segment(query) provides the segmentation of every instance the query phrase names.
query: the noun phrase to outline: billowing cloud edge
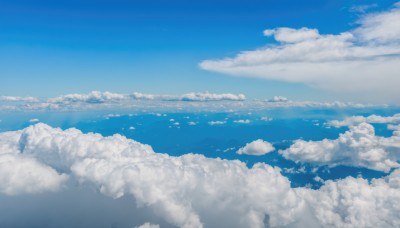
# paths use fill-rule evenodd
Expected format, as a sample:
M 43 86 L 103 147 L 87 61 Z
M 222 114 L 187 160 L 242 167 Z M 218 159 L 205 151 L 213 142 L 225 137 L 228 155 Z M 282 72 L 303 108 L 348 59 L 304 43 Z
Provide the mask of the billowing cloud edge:
M 396 170 L 386 177 L 369 181 L 359 178 L 348 177 L 342 180 L 328 181 L 317 191 L 306 188 L 291 188 L 289 180 L 280 174 L 280 169 L 259 162 L 249 169 L 243 162 L 206 158 L 201 155 L 189 154 L 177 157 L 156 153 L 148 146 L 118 135 L 107 137 L 92 133 L 84 134 L 76 129 L 63 130 L 40 123 L 18 131 L 0 133 L 0 161 L 7 161 L 11 156 L 14 161 L 13 165 L 9 165 L 6 171 L 0 169 L 0 178 L 7 178 L 24 170 L 20 177 L 14 181 L 0 182 L 0 193 L 9 195 L 28 194 L 50 191 L 69 187 L 67 180 L 76 179 L 78 183 L 94 186 L 107 196 L 117 198 L 127 195 L 133 196 L 138 204 L 150 208 L 171 224 L 182 227 L 202 227 L 206 224 L 212 226 L 215 221 L 220 225 L 231 225 L 239 227 L 289 226 L 291 227 L 318 226 L 354 227 L 359 226 L 400 226 L 399 209 L 397 203 L 400 197 L 400 171 Z

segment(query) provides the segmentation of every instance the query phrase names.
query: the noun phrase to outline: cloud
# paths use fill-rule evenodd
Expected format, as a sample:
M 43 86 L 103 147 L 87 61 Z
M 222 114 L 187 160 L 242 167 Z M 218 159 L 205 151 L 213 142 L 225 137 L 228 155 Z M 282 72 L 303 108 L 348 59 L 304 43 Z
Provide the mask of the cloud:
M 206 92 L 204 93 L 188 93 L 183 95 L 179 97 L 179 100 L 186 101 L 224 101 L 222 100 L 229 101 L 244 101 L 245 99 L 245 95 L 243 94 L 238 94 L 238 95 L 227 93 L 219 94 L 215 94 Z
M 92 103 L 94 104 L 99 103 L 112 102 L 127 99 L 127 96 L 123 94 L 112 93 L 107 91 L 105 92 L 95 91 L 93 91 L 87 94 L 69 94 L 53 98 L 48 99 L 47 101 L 48 103 L 63 104 L 75 103 L 79 102 L 86 103 Z
M 0 101 L 15 102 L 38 102 L 39 100 L 38 98 L 34 97 L 27 97 L 11 96 L 0 96 Z
M 248 119 L 242 119 L 238 120 L 234 120 L 233 122 L 235 123 L 246 124 L 248 124 L 252 122 Z
M 181 95 L 158 95 L 152 94 L 134 93 L 130 95 L 132 98 L 137 99 L 152 100 L 173 101 L 226 101 L 244 101 L 245 99 L 245 95 L 241 94 L 236 95 L 234 94 L 228 93 L 218 94 L 206 92 L 200 92 L 196 93 L 194 92 L 190 92 L 192 93 L 188 93 Z
M 387 116 L 387 117 L 376 115 L 371 115 L 366 117 L 362 116 L 353 116 L 346 118 L 345 119 L 341 121 L 337 120 L 328 121 L 327 124 L 329 126 L 337 127 L 350 126 L 359 124 L 363 122 L 372 123 L 399 123 L 400 121 L 400 113 L 399 113 L 392 116 Z
M 367 168 L 380 171 L 388 172 L 393 168 L 399 167 L 400 154 L 398 153 L 400 149 L 400 132 L 395 131 L 391 137 L 386 138 L 375 135 L 374 127 L 367 123 L 361 123 L 358 125 L 350 126 L 350 130 L 340 135 L 339 138 L 333 140 L 325 139 L 321 141 L 312 141 L 296 140 L 294 144 L 287 149 L 279 152 L 286 158 L 298 162 L 332 166 L 343 165 Z
M 268 102 L 285 102 L 289 101 L 288 98 L 281 96 L 274 96 L 274 97 L 268 100 Z
M 141 225 L 136 228 L 159 228 L 161 227 L 157 224 L 145 223 Z
M 271 99 L 265 101 L 253 100 L 246 100 L 243 94 L 237 94 L 225 93 L 219 94 L 204 92 L 206 93 L 189 93 L 181 95 L 167 95 L 145 94 L 140 93 L 124 94 L 107 92 L 93 91 L 87 94 L 68 94 L 34 102 L 23 101 L 19 102 L 0 102 L 0 111 L 50 111 L 54 110 L 59 111 L 93 110 L 138 109 L 143 109 L 156 112 L 168 110 L 181 110 L 192 111 L 196 110 L 203 111 L 219 111 L 223 110 L 227 111 L 238 110 L 242 110 L 256 107 L 259 108 L 305 107 L 312 108 L 358 108 L 381 107 L 387 107 L 387 105 L 376 105 L 334 101 L 336 102 L 293 101 L 281 96 L 275 96 Z
M 377 4 L 372 4 L 368 5 L 357 5 L 353 6 L 348 10 L 351 12 L 361 13 L 365 13 L 369 10 L 378 6 Z
M 221 125 L 226 124 L 226 121 L 209 121 L 208 124 L 211 125 Z
M 238 161 L 228 161 L 217 159 L 208 159 L 203 156 L 190 154 L 178 157 L 154 153 L 150 146 L 139 143 L 119 135 L 107 137 L 92 133 L 84 134 L 75 129 L 62 130 L 38 123 L 23 130 L 0 135 L 0 142 L 9 149 L 5 153 L 11 153 L 22 158 L 28 157 L 50 170 L 56 170 L 61 173 L 56 175 L 66 175 L 80 183 L 97 187 L 103 194 L 115 198 L 119 198 L 125 195 L 130 195 L 134 197 L 138 205 L 149 207 L 171 224 L 182 227 L 202 227 L 204 222 L 212 226 L 212 221 L 223 217 L 228 218 L 235 214 L 237 219 L 230 219 L 224 223 L 229 226 L 252 227 L 261 227 L 266 213 L 271 216 L 270 223 L 276 225 L 284 225 L 290 222 L 290 214 L 286 213 L 287 209 L 296 210 L 299 206 L 299 202 L 290 186 L 289 181 L 279 174 L 279 169 L 262 164 L 255 165 L 252 169 L 248 169 L 245 164 Z M 254 193 L 248 189 L 267 189 L 275 184 L 274 190 L 262 193 Z M 22 185 L 36 185 L 27 179 L 21 179 Z M 44 174 L 30 170 L 31 175 L 40 175 L 45 178 Z M 277 199 L 286 199 L 282 205 L 274 203 Z M 9 187 L 9 183 L 0 182 L 1 188 Z M 6 177 L 10 172 L 0 172 L 1 177 Z M 203 222 L 202 218 L 210 219 Z
M 259 140 L 256 140 L 246 144 L 246 145 L 238 150 L 237 153 L 238 154 L 256 155 L 257 156 L 266 154 L 275 150 L 275 149 L 272 144 L 261 139 L 257 139 Z
M 326 181 L 324 185 L 318 190 L 299 189 L 298 194 L 307 201 L 316 218 L 322 224 L 322 227 L 398 227 L 400 224 L 397 213 L 398 209 L 397 201 L 400 200 L 399 189 L 400 173 L 398 169 L 387 177 L 380 179 L 375 179 L 369 184 L 367 180 L 359 178 L 348 177 L 342 180 L 336 181 Z
M 398 75 L 398 67 L 400 63 L 400 7 L 397 3 L 391 10 L 383 12 L 364 15 L 358 22 L 358 28 L 338 34 L 320 34 L 317 29 L 303 28 L 298 29 L 284 28 L 269 29 L 264 31 L 265 35 L 274 37 L 278 44 L 251 51 L 244 51 L 234 57 L 217 60 L 205 60 L 199 64 L 202 69 L 238 76 L 251 77 L 305 84 L 312 87 L 352 95 L 363 94 L 363 98 L 367 97 L 369 100 L 397 102 L 396 98 L 400 96 L 398 86 L 400 79 Z
M 15 160 L 10 165 L 0 166 L 0 188 L 3 193 L 15 195 L 11 197 L 0 194 L 0 204 L 13 206 L 1 212 L 0 225 L 21 224 L 21 220 L 28 219 L 21 227 L 29 227 L 32 223 L 31 215 L 41 215 L 37 219 L 51 225 L 59 220 L 50 221 L 49 217 L 53 216 L 57 207 L 49 207 L 48 212 L 38 213 L 46 205 L 58 201 L 64 208 L 57 217 L 64 221 L 75 221 L 78 217 L 81 225 L 94 223 L 85 223 L 85 219 L 100 221 L 104 218 L 109 218 L 110 214 L 104 209 L 116 202 L 131 202 L 132 206 L 123 208 L 136 208 L 136 212 L 123 219 L 135 217 L 138 221 L 132 225 L 167 224 L 182 227 L 282 227 L 329 227 L 396 227 L 400 225 L 400 208 L 396 205 L 400 198 L 400 171 L 396 170 L 386 177 L 369 182 L 363 179 L 350 177 L 336 181 L 326 181 L 319 191 L 306 188 L 291 188 L 289 180 L 280 174 L 280 169 L 259 162 L 249 169 L 243 162 L 208 158 L 201 155 L 189 154 L 177 157 L 154 152 L 151 147 L 118 135 L 107 137 L 91 133 L 85 134 L 75 129 L 60 130 L 40 123 L 18 131 L 0 133 L 0 157 L 6 161 Z M 47 197 L 44 201 L 27 194 L 39 191 L 53 191 L 57 189 L 65 189 L 53 195 L 44 194 L 39 197 Z M 15 182 L 2 181 L 21 171 Z M 23 201 L 32 203 L 34 210 L 25 210 Z M 107 201 L 98 196 L 99 193 L 115 199 Z M 86 210 L 71 217 L 71 211 L 81 211 L 82 206 Z M 69 203 L 85 201 L 81 206 L 75 207 Z M 18 204 L 16 200 L 19 194 L 25 194 Z M 17 210 L 15 214 L 10 214 L 12 210 Z M 90 213 L 91 217 L 81 217 Z M 120 215 L 124 210 L 112 216 Z M 130 224 L 120 220 L 121 224 Z M 106 202 L 102 206 L 99 201 Z M 43 223 L 38 224 L 43 228 Z

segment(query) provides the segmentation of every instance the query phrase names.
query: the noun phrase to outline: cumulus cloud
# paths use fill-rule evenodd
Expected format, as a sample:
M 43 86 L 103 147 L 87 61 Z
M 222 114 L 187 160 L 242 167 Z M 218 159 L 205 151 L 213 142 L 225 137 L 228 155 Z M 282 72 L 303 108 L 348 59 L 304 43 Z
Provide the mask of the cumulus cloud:
M 163 154 L 154 153 L 150 146 L 144 145 L 119 135 L 115 135 L 111 137 L 103 137 L 97 134 L 84 134 L 75 129 L 62 130 L 42 124 L 37 124 L 20 131 L 0 134 L 0 139 L 6 153 L 25 158 L 29 157 L 49 170 L 57 170 L 60 174 L 55 173 L 60 176 L 67 175 L 81 183 L 92 184 L 99 187 L 100 191 L 105 195 L 117 198 L 127 195 L 133 196 L 139 205 L 150 207 L 158 214 L 172 224 L 181 227 L 202 227 L 204 222 L 202 218 L 212 221 L 224 216 L 229 217 L 236 213 L 236 218 L 226 222 L 228 226 L 253 227 L 259 227 L 264 226 L 264 218 L 267 213 L 271 216 L 270 223 L 277 225 L 285 225 L 291 221 L 290 214 L 286 213 L 287 209 L 295 210 L 300 206 L 288 180 L 279 174 L 279 169 L 262 164 L 255 165 L 252 169 L 248 169 L 245 164 L 238 161 L 228 161 L 217 159 L 208 159 L 203 156 L 190 154 L 179 157 L 174 157 Z M 250 189 L 268 189 L 270 185 L 275 186 L 273 190 L 259 194 L 247 190 Z M 46 175 L 32 169 L 27 171 L 45 180 Z M 23 178 L 20 185 L 38 184 Z M 271 203 L 282 198 L 286 199 L 282 205 Z M 10 188 L 10 183 L 0 182 L 1 188 Z M 2 177 L 8 176 L 9 171 L 0 173 Z M 241 197 L 236 197 L 237 192 L 241 192 Z M 9 165 L 10 170 L 18 167 Z
M 61 187 L 67 177 L 71 180 L 72 185 L 65 184 L 65 188 L 77 188 L 77 184 L 91 187 L 86 189 L 97 188 L 100 193 L 115 199 L 133 200 L 141 208 L 147 208 L 154 212 L 153 216 L 159 216 L 171 225 L 182 227 L 274 227 L 278 226 L 299 227 L 325 227 L 329 226 L 340 227 L 396 227 L 400 225 L 398 201 L 400 196 L 400 173 L 397 169 L 387 177 L 373 180 L 370 184 L 365 179 L 351 177 L 336 181 L 327 181 L 319 191 L 306 188 L 291 188 L 289 180 L 280 174 L 280 169 L 259 163 L 249 169 L 243 162 L 206 158 L 201 155 L 189 154 L 177 157 L 156 153 L 148 146 L 118 135 L 107 137 L 91 133 L 85 134 L 75 129 L 61 130 L 40 123 L 19 131 L 0 133 L 1 158 L 8 162 L 15 158 L 16 162 L 6 166 L 0 165 L 0 189 L 3 194 L 14 194 L 33 193 L 37 191 L 53 191 Z M 146 227 L 160 222 L 147 218 L 139 223 Z M 15 182 L 2 180 L 12 174 L 19 173 Z M 16 215 L 19 221 L 33 211 Z M 0 194 L 0 202 L 10 202 L 11 198 L 7 198 Z M 0 217 L 0 226 L 5 221 L 7 217 Z M 86 199 L 92 195 L 87 194 L 81 199 Z M 104 218 L 93 216 L 94 220 Z M 30 167 L 33 163 L 38 167 Z M 31 199 L 27 196 L 24 200 Z M 48 180 L 60 180 L 54 182 Z
M 326 122 L 328 123 L 326 124 L 330 126 L 337 127 L 350 126 L 359 124 L 363 122 L 372 123 L 399 123 L 400 121 L 400 113 L 398 113 L 392 116 L 387 116 L 371 115 L 366 117 L 362 116 L 353 116 L 346 118 L 342 121 L 338 120 L 334 120 Z
M 399 209 L 397 203 L 400 199 L 400 184 L 400 173 L 398 169 L 387 177 L 380 179 L 375 179 L 369 184 L 366 179 L 349 177 L 339 181 L 326 181 L 324 185 L 318 190 L 298 189 L 297 193 L 307 201 L 316 218 L 320 221 L 323 227 L 398 227 L 400 224 L 399 216 L 396 214 Z
M 200 63 L 200 67 L 207 70 L 233 75 L 268 79 L 299 83 L 303 83 L 310 86 L 342 93 L 355 94 L 362 92 L 364 98 L 369 92 L 374 94 L 367 99 L 375 99 L 379 101 L 399 102 L 395 99 L 400 95 L 397 86 L 400 82 L 398 75 L 398 65 L 400 65 L 400 7 L 398 3 L 390 10 L 378 13 L 367 14 L 357 21 L 358 28 L 338 34 L 320 34 L 317 29 L 303 28 L 298 29 L 286 28 L 269 29 L 264 31 L 265 36 L 273 36 L 278 43 L 274 46 L 269 46 L 251 51 L 245 51 L 232 58 L 228 58 L 217 60 L 206 60 Z
M 275 149 L 272 144 L 261 139 L 257 139 L 259 140 L 256 140 L 246 144 L 246 145 L 238 150 L 237 153 L 238 154 L 257 155 L 257 156 L 266 154 L 275 150 Z
M 367 123 L 362 123 L 358 125 L 350 126 L 350 130 L 340 135 L 339 138 L 333 140 L 325 139 L 321 141 L 312 141 L 296 140 L 294 144 L 287 149 L 279 152 L 286 158 L 297 162 L 310 163 L 320 165 L 331 165 L 329 166 L 343 165 L 359 167 L 363 167 L 380 171 L 388 172 L 393 168 L 399 167 L 399 163 L 397 162 L 400 158 L 400 132 L 394 131 L 393 136 L 386 138 L 375 135 L 374 127 Z

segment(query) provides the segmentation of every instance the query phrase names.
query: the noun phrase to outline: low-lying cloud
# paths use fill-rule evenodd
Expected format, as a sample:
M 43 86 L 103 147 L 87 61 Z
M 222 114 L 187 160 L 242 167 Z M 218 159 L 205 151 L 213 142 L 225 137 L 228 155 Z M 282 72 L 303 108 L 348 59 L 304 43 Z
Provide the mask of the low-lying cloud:
M 289 180 L 280 174 L 280 169 L 259 162 L 249 169 L 243 162 L 208 158 L 201 155 L 189 154 L 177 157 L 156 153 L 148 146 L 118 135 L 107 137 L 91 133 L 85 134 L 75 129 L 60 130 L 40 123 L 18 131 L 0 133 L 0 161 L 14 161 L 8 166 L 0 165 L 0 180 L 16 177 L 13 181 L 0 181 L 0 203 L 10 202 L 23 195 L 26 202 L 46 192 L 54 192 L 55 201 L 62 200 L 63 194 L 74 190 L 72 197 L 88 200 L 99 192 L 111 199 L 108 203 L 120 200 L 137 205 L 141 215 L 135 226 L 156 224 L 166 224 L 182 227 L 261 227 L 267 226 L 314 227 L 324 226 L 347 227 L 367 226 L 382 227 L 395 227 L 400 225 L 400 208 L 396 206 L 400 195 L 400 172 L 396 170 L 386 177 L 369 182 L 363 179 L 350 177 L 336 181 L 326 181 L 319 191 L 306 188 L 291 188 Z M 99 208 L 89 208 L 99 205 L 99 199 L 83 207 L 99 215 L 85 218 L 91 220 L 100 220 L 112 216 Z M 18 224 L 30 214 L 24 213 L 12 216 L 0 217 L 0 224 L 12 224 L 14 218 Z M 65 198 L 66 205 L 75 199 L 70 196 Z M 37 208 L 44 207 L 43 203 Z M 11 212 L 7 210 L 3 215 Z

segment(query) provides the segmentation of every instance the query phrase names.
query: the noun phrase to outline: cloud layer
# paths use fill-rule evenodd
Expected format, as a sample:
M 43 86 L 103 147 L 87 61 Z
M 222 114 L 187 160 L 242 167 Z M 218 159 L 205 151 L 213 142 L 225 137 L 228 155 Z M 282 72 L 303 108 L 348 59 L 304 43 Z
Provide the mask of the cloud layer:
M 17 195 L 80 188 L 77 184 L 97 189 L 104 195 L 117 199 L 130 200 L 125 196 L 131 196 L 140 208 L 147 208 L 172 225 L 183 227 L 263 227 L 267 226 L 312 227 L 326 226 L 345 227 L 374 226 L 384 227 L 400 225 L 400 208 L 396 206 L 400 196 L 400 172 L 396 170 L 386 177 L 369 182 L 363 179 L 350 177 L 343 180 L 329 181 L 319 190 L 313 190 L 306 188 L 291 188 L 289 180 L 280 174 L 280 169 L 259 163 L 248 169 L 243 162 L 206 158 L 204 156 L 191 154 L 177 157 L 156 153 L 148 146 L 118 135 L 107 137 L 92 133 L 84 134 L 75 129 L 61 130 L 40 123 L 19 131 L 0 133 L 0 161 L 12 162 L 7 166 L 1 166 L 0 175 L 1 180 L 11 176 L 16 177 L 16 181 L 0 181 L 0 202 L 9 199 L 6 195 Z M 138 224 L 146 226 L 161 223 L 149 220 Z M 18 214 L 18 219 L 23 219 L 25 215 Z
M 40 99 L 32 97 L 16 97 L 4 96 L 0 101 L 0 111 L 43 111 L 60 110 L 64 111 L 114 109 L 134 109 L 157 110 L 184 110 L 191 111 L 195 110 L 208 111 L 219 111 L 223 110 L 227 111 L 249 109 L 293 107 L 322 108 L 358 108 L 381 107 L 386 107 L 387 105 L 380 105 L 364 104 L 349 102 L 323 102 L 301 101 L 293 101 L 281 96 L 275 96 L 264 101 L 256 100 L 246 100 L 245 95 L 241 94 L 224 93 L 220 94 L 206 92 L 202 93 L 190 93 L 179 95 L 164 95 L 136 93 L 129 94 L 94 91 L 87 94 L 69 94 L 46 99 Z
M 264 35 L 274 37 L 278 44 L 274 46 L 269 46 L 252 51 L 245 51 L 232 58 L 227 58 L 219 60 L 206 60 L 200 63 L 200 67 L 207 70 L 233 75 L 301 83 L 322 89 L 353 94 L 363 92 L 363 96 L 367 96 L 366 92 L 380 94 L 372 94 L 367 98 L 382 101 L 398 102 L 395 98 L 400 96 L 398 86 L 400 79 L 398 75 L 398 67 L 400 63 L 400 7 L 398 3 L 391 9 L 385 12 L 364 15 L 357 23 L 358 27 L 354 29 L 340 34 L 320 34 L 317 29 L 304 28 L 296 29 L 286 27 L 265 30 Z

